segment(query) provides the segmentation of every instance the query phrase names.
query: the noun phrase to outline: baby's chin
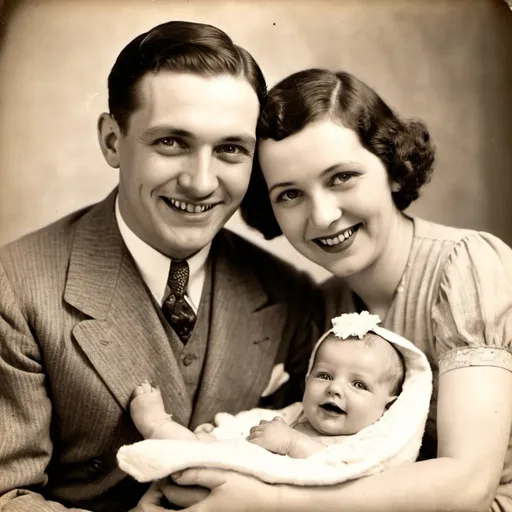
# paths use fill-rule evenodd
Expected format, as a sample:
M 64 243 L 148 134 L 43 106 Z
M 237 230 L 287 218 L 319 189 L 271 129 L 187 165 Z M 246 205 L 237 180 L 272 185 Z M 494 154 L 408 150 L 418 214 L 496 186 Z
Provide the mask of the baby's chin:
M 310 422 L 312 426 L 319 435 L 326 436 L 347 436 L 352 435 L 357 432 L 352 429 L 348 428 L 345 426 L 339 426 L 339 427 L 327 425 L 322 424 L 322 422 L 314 423 Z

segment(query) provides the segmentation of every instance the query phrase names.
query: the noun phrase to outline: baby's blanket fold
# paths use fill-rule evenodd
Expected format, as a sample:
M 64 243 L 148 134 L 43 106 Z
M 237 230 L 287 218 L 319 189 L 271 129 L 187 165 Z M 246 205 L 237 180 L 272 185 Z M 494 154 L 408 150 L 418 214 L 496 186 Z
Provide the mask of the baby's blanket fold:
M 121 469 L 141 482 L 156 480 L 190 467 L 207 467 L 229 469 L 252 475 L 270 483 L 285 483 L 299 485 L 329 485 L 369 475 L 415 460 L 419 451 L 428 413 L 432 388 L 432 374 L 426 356 L 407 340 L 383 328 L 375 327 L 372 331 L 392 343 L 402 354 L 406 370 L 402 391 L 397 399 L 376 423 L 365 428 L 342 443 L 332 445 L 306 459 L 296 459 L 272 453 L 245 440 L 250 428 L 263 419 L 269 420 L 279 415 L 288 421 L 290 414 L 295 415 L 298 403 L 280 411 L 256 409 L 234 416 L 223 414 L 216 415 L 217 429 L 213 432 L 219 441 L 203 442 L 168 440 L 147 440 L 122 447 L 118 453 L 118 463 Z

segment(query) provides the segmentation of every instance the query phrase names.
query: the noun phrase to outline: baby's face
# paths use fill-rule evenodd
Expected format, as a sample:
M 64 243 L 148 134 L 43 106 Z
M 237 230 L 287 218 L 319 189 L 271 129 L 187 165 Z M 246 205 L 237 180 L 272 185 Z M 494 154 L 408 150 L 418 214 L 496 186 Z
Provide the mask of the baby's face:
M 381 337 L 371 335 L 376 339 L 370 345 L 363 340 L 341 340 L 330 335 L 319 347 L 312 370 L 307 380 L 303 401 L 304 413 L 315 430 L 324 435 L 352 435 L 381 418 L 387 406 L 395 398 L 390 395 L 391 385 L 386 375 L 390 367 L 390 351 L 395 350 Z

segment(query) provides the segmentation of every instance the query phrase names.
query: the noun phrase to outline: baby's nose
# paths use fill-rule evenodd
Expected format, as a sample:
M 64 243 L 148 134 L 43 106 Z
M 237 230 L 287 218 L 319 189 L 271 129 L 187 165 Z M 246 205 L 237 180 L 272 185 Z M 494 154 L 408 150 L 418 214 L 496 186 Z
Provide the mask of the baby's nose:
M 342 383 L 338 381 L 331 381 L 327 391 L 328 391 L 329 395 L 340 396 L 342 396 L 344 391 L 343 390 L 344 387 Z

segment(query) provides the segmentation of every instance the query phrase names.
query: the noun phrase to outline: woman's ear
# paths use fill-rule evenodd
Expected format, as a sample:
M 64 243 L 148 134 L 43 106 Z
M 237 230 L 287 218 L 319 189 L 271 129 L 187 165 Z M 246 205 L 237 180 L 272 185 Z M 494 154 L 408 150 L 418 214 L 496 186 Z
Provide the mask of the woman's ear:
M 391 184 L 391 191 L 395 193 L 399 192 L 401 188 L 401 185 L 398 183 L 394 181 Z
M 97 128 L 98 139 L 103 156 L 109 165 L 114 168 L 120 168 L 120 160 L 118 146 L 121 134 L 119 126 L 110 114 L 106 113 L 102 113 L 98 119 Z

